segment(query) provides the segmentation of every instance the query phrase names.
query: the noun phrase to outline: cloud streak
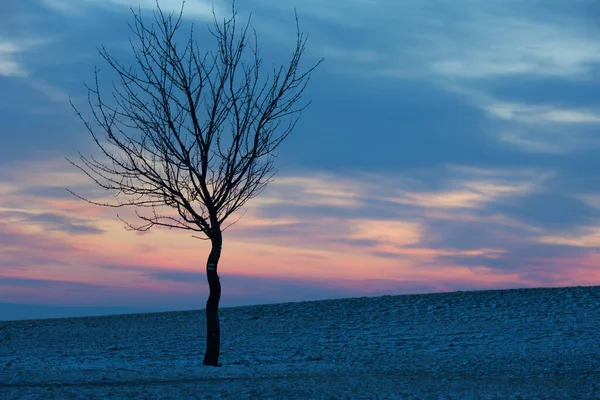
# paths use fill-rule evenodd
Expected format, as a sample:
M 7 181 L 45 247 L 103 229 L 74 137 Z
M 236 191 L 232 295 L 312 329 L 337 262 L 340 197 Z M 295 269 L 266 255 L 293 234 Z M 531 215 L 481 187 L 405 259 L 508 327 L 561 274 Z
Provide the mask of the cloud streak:
M 145 10 L 155 10 L 157 2 L 154 0 L 84 0 L 78 2 L 74 2 L 67 0 L 41 0 L 45 7 L 56 12 L 67 15 L 81 15 L 94 10 L 91 7 L 97 6 L 107 8 L 115 8 L 121 10 L 127 10 L 138 7 Z M 222 1 L 188 0 L 185 2 L 184 17 L 210 21 L 212 19 L 213 4 L 218 15 L 222 7 Z M 169 12 L 180 12 L 182 3 L 182 0 L 160 0 L 158 3 L 163 10 Z
M 589 72 L 592 65 L 600 62 L 600 45 L 593 39 L 594 21 L 579 21 L 576 29 L 567 23 L 573 21 L 558 12 L 534 13 L 525 5 L 509 8 L 496 3 L 457 1 L 435 8 L 428 5 L 402 1 L 385 1 L 376 6 L 363 2 L 347 2 L 336 6 L 334 11 L 320 2 L 307 10 L 313 16 L 325 20 L 333 24 L 350 26 L 371 36 L 368 41 L 378 47 L 353 49 L 332 45 L 328 46 L 330 56 L 343 62 L 357 61 L 365 63 L 364 74 L 374 71 L 389 76 L 406 77 L 424 74 L 456 79 L 486 79 L 503 76 L 522 75 L 578 76 Z M 281 7 L 287 2 L 279 2 Z
M 546 123 L 582 124 L 589 123 L 600 123 L 600 113 L 597 113 L 585 110 L 577 110 L 561 109 L 551 106 L 530 106 L 525 104 L 511 103 L 499 103 L 489 106 L 486 110 L 492 115 L 502 119 L 522 122 L 535 124 Z
M 28 76 L 30 72 L 21 59 L 24 54 L 43 44 L 43 40 L 37 39 L 27 39 L 3 36 L 0 33 L 0 76 L 15 78 L 23 78 Z

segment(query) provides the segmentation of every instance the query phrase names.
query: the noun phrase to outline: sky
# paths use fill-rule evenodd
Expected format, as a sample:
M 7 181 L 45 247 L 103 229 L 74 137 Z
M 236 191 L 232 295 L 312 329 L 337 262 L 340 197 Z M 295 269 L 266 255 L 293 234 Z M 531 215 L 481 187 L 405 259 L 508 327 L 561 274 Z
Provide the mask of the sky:
M 325 61 L 314 73 L 304 97 L 312 102 L 295 129 L 278 150 L 276 181 L 230 220 L 242 219 L 225 231 L 219 270 L 223 287 L 221 306 L 229 306 L 348 297 L 504 288 L 600 285 L 600 7 L 595 0 L 488 0 L 359 0 L 329 1 L 249 0 L 237 3 L 240 19 L 252 15 L 265 65 L 284 64 L 295 48 L 294 6 L 299 14 L 301 30 L 309 34 L 304 63 L 305 68 L 323 57 Z M 103 191 L 64 159 L 99 153 L 69 102 L 70 98 L 87 116 L 85 83 L 92 83 L 94 67 L 99 66 L 101 87 L 110 90 L 111 74 L 96 50 L 101 45 L 126 65 L 134 61 L 129 47 L 131 6 L 140 7 L 143 18 L 152 18 L 154 0 L 27 0 L 0 4 L 0 319 L 97 314 L 113 312 L 203 309 L 208 292 L 204 269 L 210 245 L 183 231 L 155 229 L 143 234 L 126 230 L 115 209 L 89 205 L 67 192 L 66 188 L 95 199 L 110 199 L 112 194 Z M 195 23 L 198 42 L 215 48 L 206 28 L 212 17 L 210 1 L 188 0 L 184 12 L 185 24 Z M 228 1 L 214 2 L 218 17 L 231 10 Z M 179 0 L 160 0 L 164 10 L 179 10 Z M 135 210 L 118 210 L 128 216 Z

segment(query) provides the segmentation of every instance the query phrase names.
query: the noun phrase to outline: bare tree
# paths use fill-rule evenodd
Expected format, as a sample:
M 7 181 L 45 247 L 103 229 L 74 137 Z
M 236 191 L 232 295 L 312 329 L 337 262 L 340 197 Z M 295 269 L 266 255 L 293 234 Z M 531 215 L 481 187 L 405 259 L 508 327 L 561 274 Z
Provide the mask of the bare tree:
M 92 204 L 110 207 L 134 207 L 139 222 L 135 225 L 119 216 L 129 230 L 146 231 L 155 226 L 195 231 L 194 237 L 210 240 L 212 247 L 205 267 L 210 291 L 206 305 L 207 345 L 203 365 L 219 366 L 220 332 L 218 313 L 221 290 L 217 269 L 222 247 L 223 222 L 264 189 L 276 172 L 273 165 L 276 149 L 292 131 L 302 111 L 310 104 L 298 105 L 312 72 L 323 60 L 301 72 L 298 67 L 306 45 L 306 36 L 300 32 L 296 15 L 296 45 L 289 63 L 263 73 L 256 32 L 248 20 L 241 29 L 236 24 L 236 9 L 234 1 L 231 16 L 219 22 L 214 11 L 209 30 L 216 41 L 215 51 L 204 51 L 195 38 L 193 24 L 182 42 L 177 35 L 182 26 L 183 4 L 180 13 L 165 13 L 158 4 L 151 25 L 142 19 L 140 11 L 132 10 L 133 22 L 130 26 L 135 38 L 130 41 L 135 61 L 134 66 L 127 67 L 120 63 L 102 46 L 98 51 L 118 77 L 108 101 L 101 95 L 98 70 L 95 70 L 95 85 L 87 87 L 91 118 L 87 120 L 71 102 L 101 152 L 101 157 L 79 155 L 79 161 L 68 160 L 101 187 L 115 194 L 116 203 L 93 201 L 72 192 L 75 196 Z

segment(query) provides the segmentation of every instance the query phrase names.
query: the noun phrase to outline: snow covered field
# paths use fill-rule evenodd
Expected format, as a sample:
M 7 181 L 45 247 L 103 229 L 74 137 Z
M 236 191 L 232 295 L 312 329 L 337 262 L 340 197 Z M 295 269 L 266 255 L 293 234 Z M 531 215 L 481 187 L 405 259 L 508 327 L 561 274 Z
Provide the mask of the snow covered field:
M 0 399 L 218 399 L 600 399 L 600 287 L 468 292 L 335 300 L 222 309 L 222 368 L 201 367 L 205 329 L 203 311 L 99 317 L 0 322 Z

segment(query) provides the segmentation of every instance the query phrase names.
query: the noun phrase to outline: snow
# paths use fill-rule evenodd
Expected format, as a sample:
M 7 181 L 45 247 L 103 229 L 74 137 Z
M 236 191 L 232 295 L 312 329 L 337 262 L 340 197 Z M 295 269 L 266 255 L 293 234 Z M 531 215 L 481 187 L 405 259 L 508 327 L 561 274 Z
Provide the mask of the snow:
M 530 289 L 448 293 L 349 299 L 230 308 L 221 309 L 222 368 L 205 367 L 201 365 L 205 343 L 205 324 L 203 311 L 0 322 L 0 399 L 153 399 L 489 399 L 600 399 L 600 286 L 554 289 Z

